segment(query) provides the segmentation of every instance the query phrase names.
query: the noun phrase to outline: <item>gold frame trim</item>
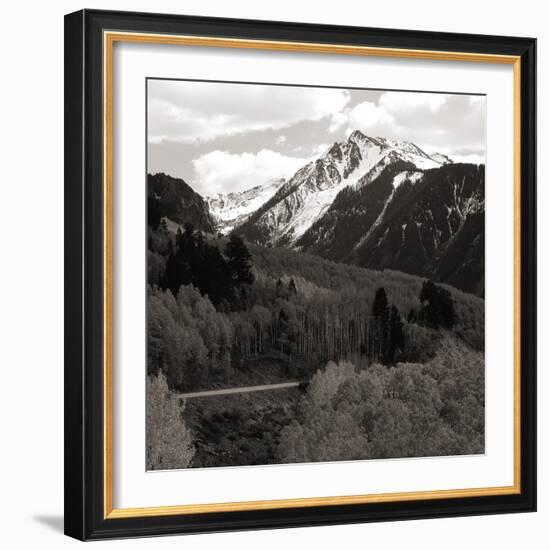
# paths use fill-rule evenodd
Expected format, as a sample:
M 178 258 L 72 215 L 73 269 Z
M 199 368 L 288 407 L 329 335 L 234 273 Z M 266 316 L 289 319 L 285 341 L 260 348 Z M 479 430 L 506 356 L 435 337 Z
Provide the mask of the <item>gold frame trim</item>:
M 521 426 L 520 422 L 521 330 L 521 295 L 520 276 L 521 258 L 520 239 L 521 205 L 521 64 L 519 56 L 374 47 L 227 38 L 104 31 L 103 39 L 104 99 L 104 268 L 104 507 L 104 519 L 148 517 L 203 513 L 243 511 L 391 502 L 521 494 Z M 505 64 L 513 64 L 514 124 L 514 364 L 514 485 L 508 486 L 374 494 L 199 504 L 137 508 L 114 509 L 113 505 L 112 384 L 112 330 L 113 240 L 112 227 L 113 205 L 113 47 L 116 42 L 127 42 L 172 45 L 230 48 L 329 54 Z

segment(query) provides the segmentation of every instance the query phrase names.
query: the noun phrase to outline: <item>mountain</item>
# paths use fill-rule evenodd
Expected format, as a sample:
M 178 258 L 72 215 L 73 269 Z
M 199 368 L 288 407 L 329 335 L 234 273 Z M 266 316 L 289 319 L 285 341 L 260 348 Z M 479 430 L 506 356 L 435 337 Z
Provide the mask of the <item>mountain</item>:
M 320 158 L 305 165 L 280 187 L 273 197 L 251 214 L 239 228 L 239 232 L 246 238 L 259 244 L 279 246 L 292 246 L 325 214 L 340 192 L 344 189 L 365 186 L 376 180 L 386 167 L 399 162 L 408 163 L 414 168 L 422 170 L 443 166 L 441 157 L 436 160 L 414 144 L 410 142 L 368 137 L 359 131 L 354 131 L 346 141 L 334 143 Z
M 276 193 L 276 192 L 286 181 L 282 178 L 278 178 L 244 191 L 225 194 L 218 194 L 205 197 L 205 200 L 212 214 L 216 221 L 218 231 L 224 234 L 231 232 L 234 228 L 243 224 L 249 215 L 255 211 Z
M 443 165 L 445 164 L 449 164 L 453 163 L 453 161 L 449 156 L 439 153 L 435 152 L 437 153 L 433 153 L 430 155 L 432 159 L 438 162 Z
M 464 290 L 482 295 L 484 275 L 484 167 L 470 164 L 449 164 L 420 172 L 412 163 L 397 161 L 384 168 L 380 175 L 369 184 L 346 189 L 339 193 L 326 213 L 316 221 L 296 243 L 296 248 L 331 259 L 374 269 L 393 269 L 446 282 Z
M 413 143 L 368 137 L 356 130 L 346 141 L 334 144 L 318 159 L 307 164 L 282 185 L 270 199 L 248 217 L 238 230 L 247 240 L 263 245 L 288 247 L 336 261 L 377 269 L 394 269 L 448 283 L 481 296 L 484 291 L 484 167 L 471 164 L 454 164 L 450 158 L 440 153 L 428 154 Z
M 465 164 L 448 164 L 439 168 L 418 172 L 385 173 L 376 182 L 383 205 L 377 218 L 360 240 L 356 242 L 352 251 L 341 260 L 350 263 L 375 269 L 392 269 L 436 279 L 473 293 L 484 295 L 484 166 Z M 387 183 L 391 177 L 391 188 Z M 352 202 L 355 197 L 348 197 Z
M 336 142 L 317 159 L 306 164 L 287 180 L 273 180 L 245 191 L 202 198 L 183 181 L 160 173 L 149 177 L 149 188 L 172 229 L 188 221 L 204 232 L 239 233 L 248 241 L 262 246 L 291 248 L 335 261 L 378 270 L 391 269 L 433 279 L 481 296 L 484 292 L 484 165 L 454 163 L 448 156 L 438 153 L 429 154 L 411 142 L 369 137 L 356 130 L 344 142 Z
M 325 213 L 315 221 L 312 225 L 296 242 L 296 247 L 301 250 L 316 254 L 337 261 L 346 261 L 359 245 L 364 242 L 382 220 L 388 205 L 396 190 L 405 180 L 415 182 L 423 176 L 423 172 L 417 170 L 414 164 L 400 160 L 396 160 L 381 168 L 381 173 L 366 185 L 359 185 L 343 189 L 337 196 Z M 372 179 L 370 173 L 364 177 L 368 180 Z
M 147 180 L 148 184 L 147 188 L 149 211 L 149 219 L 154 208 L 166 220 L 169 228 L 175 231 L 178 226 L 182 226 L 186 223 L 190 223 L 203 232 L 211 233 L 215 231 L 216 223 L 210 212 L 208 205 L 203 198 L 190 187 L 184 180 L 172 177 L 163 173 L 158 173 L 153 175 L 149 174 Z

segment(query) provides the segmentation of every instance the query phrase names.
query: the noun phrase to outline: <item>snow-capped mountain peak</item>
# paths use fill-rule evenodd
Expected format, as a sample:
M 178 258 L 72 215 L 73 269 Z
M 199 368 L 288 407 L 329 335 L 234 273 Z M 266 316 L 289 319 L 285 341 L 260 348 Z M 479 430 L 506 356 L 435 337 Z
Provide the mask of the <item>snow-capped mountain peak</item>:
M 241 206 L 243 194 L 237 199 L 232 197 L 210 202 L 213 215 L 223 223 L 225 232 L 239 225 L 247 237 L 261 243 L 292 245 L 328 210 L 338 194 L 346 188 L 356 188 L 368 184 L 376 179 L 386 167 L 397 162 L 414 165 L 418 170 L 438 168 L 450 159 L 436 158 L 429 155 L 414 143 L 406 141 L 398 141 L 381 137 L 371 137 L 356 129 L 344 141 L 336 142 L 315 160 L 306 164 L 290 178 L 276 187 L 264 192 L 264 187 L 254 188 L 254 200 L 246 199 L 246 206 Z M 264 200 L 263 205 L 258 202 L 256 189 L 261 189 L 261 196 Z M 252 203 L 257 206 L 255 212 L 250 209 Z

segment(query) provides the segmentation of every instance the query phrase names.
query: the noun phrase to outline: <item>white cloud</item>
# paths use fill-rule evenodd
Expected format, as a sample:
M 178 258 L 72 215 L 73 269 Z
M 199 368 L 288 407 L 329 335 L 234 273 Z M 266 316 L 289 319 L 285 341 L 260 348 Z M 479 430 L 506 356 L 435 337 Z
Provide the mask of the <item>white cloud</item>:
M 378 106 L 371 102 L 363 102 L 354 107 L 349 114 L 348 123 L 352 129 L 363 128 L 393 128 L 396 124 L 393 114 L 385 108 Z
M 360 103 L 349 109 L 333 114 L 330 126 L 329 131 L 333 132 L 344 128 L 344 132 L 347 137 L 354 130 L 359 129 L 368 135 L 375 136 L 394 137 L 398 130 L 398 126 L 392 114 L 388 110 L 369 101 L 365 101 Z
M 385 92 L 380 97 L 377 104 L 370 101 L 361 102 L 353 107 L 334 114 L 331 121 L 331 128 L 335 129 L 347 126 L 349 131 L 360 129 L 370 135 L 380 135 L 386 137 L 406 137 L 407 131 L 411 129 L 416 130 L 423 124 L 429 124 L 430 119 L 437 118 L 439 112 L 446 103 L 446 96 L 442 94 L 422 93 Z
M 331 117 L 331 121 L 329 127 L 329 132 L 334 133 L 348 123 L 349 110 L 334 112 Z
M 485 155 L 473 154 L 464 155 L 456 154 L 452 154 L 448 156 L 450 156 L 455 163 L 462 163 L 481 164 L 485 164 L 486 160 Z
M 308 159 L 285 156 L 272 150 L 263 149 L 256 153 L 245 152 L 233 154 L 226 151 L 214 150 L 193 160 L 193 167 L 196 175 L 194 188 L 202 195 L 210 195 L 218 193 L 226 193 L 244 190 L 278 177 L 288 177 L 306 163 Z
M 151 169 L 162 171 L 184 178 L 205 193 L 224 192 L 257 185 L 272 177 L 289 176 L 304 163 L 321 155 L 335 141 L 346 139 L 353 130 L 360 130 L 369 136 L 411 141 L 423 148 L 474 161 L 485 152 L 486 97 L 477 96 L 412 92 L 391 92 L 198 82 L 149 80 L 148 122 L 149 162 Z
M 462 147 L 474 147 L 483 149 L 485 145 L 485 96 L 464 96 L 447 94 L 410 92 L 385 92 L 375 101 L 363 101 L 350 108 L 346 107 L 332 115 L 329 127 L 330 132 L 340 131 L 346 136 L 356 129 L 363 131 L 366 135 L 406 140 L 421 144 L 441 152 L 446 148 L 449 152 Z
M 342 110 L 349 101 L 349 92 L 345 90 L 331 89 L 239 84 L 151 80 L 149 84 L 148 95 L 148 138 L 150 142 L 157 143 L 166 140 L 186 142 L 207 141 L 219 137 L 259 130 L 280 129 L 291 126 L 303 120 L 317 120 Z
M 312 154 L 312 160 L 316 159 L 322 155 L 328 150 L 331 145 L 327 143 L 322 143 L 315 146 L 314 146 Z
M 379 105 L 394 116 L 406 116 L 411 113 L 417 113 L 420 111 L 427 111 L 431 113 L 435 113 L 441 109 L 446 103 L 448 95 L 444 94 L 430 93 L 396 92 L 386 92 L 379 98 Z

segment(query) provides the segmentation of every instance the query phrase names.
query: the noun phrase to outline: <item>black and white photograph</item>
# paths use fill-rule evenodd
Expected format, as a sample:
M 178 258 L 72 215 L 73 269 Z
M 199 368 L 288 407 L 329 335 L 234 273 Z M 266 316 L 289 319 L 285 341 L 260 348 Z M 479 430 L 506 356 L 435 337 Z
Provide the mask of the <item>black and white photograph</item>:
M 178 80 L 147 80 L 147 266 L 148 272 L 147 469 L 153 470 L 481 454 L 485 451 L 484 250 L 485 96 L 477 95 Z

